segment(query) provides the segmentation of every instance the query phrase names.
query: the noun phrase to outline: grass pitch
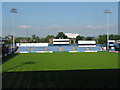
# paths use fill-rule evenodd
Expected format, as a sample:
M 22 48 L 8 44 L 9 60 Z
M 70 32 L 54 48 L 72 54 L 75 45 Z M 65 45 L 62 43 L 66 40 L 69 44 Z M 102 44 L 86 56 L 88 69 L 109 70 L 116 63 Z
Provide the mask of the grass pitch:
M 12 58 L 3 64 L 2 67 L 3 72 L 9 72 L 26 71 L 44 71 L 65 70 L 81 70 L 98 69 L 118 69 L 118 54 L 116 53 L 103 52 L 89 53 L 91 52 L 87 53 L 83 52 L 79 53 L 75 53 L 61 52 L 57 52 L 55 53 L 46 53 L 44 54 L 40 53 L 36 53 L 20 54 L 17 55 L 13 58 Z

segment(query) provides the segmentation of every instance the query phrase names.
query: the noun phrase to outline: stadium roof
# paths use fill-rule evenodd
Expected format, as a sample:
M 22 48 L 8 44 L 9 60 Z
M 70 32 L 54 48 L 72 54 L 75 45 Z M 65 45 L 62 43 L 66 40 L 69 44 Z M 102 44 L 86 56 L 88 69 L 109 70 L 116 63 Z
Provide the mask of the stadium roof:
M 75 38 L 80 34 L 76 33 L 66 33 L 65 36 L 66 34 L 68 38 Z

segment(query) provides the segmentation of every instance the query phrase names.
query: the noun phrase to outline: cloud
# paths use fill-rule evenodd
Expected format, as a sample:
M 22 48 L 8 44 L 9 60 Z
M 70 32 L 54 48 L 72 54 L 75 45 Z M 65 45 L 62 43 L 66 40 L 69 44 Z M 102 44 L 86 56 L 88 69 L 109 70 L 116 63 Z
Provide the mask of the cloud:
M 97 30 L 95 31 L 100 30 L 101 30 L 105 29 L 103 30 L 107 29 L 107 25 L 48 25 L 48 26 L 34 27 L 34 30 L 40 31 L 41 30 L 45 31 L 43 30 L 48 31 L 54 32 L 57 31 L 68 31 L 66 32 L 71 31 L 77 31 L 82 30 L 83 32 L 83 30 L 87 31 L 91 31 L 92 32 L 91 30 Z M 112 29 L 118 27 L 117 25 L 111 25 L 113 24 L 109 25 L 110 29 Z M 23 25 L 24 26 L 19 26 L 22 28 L 27 28 L 27 26 Z
M 106 29 L 107 27 L 107 25 L 82 25 L 84 26 L 80 25 L 82 26 L 69 26 L 69 27 L 70 28 L 78 29 L 83 30 L 87 29 L 88 30 L 95 29 L 93 30 Z M 109 25 L 110 28 L 116 27 L 116 25 Z M 65 28 L 68 28 L 68 25 L 67 27 Z
M 28 29 L 32 28 L 32 26 L 24 25 L 18 26 L 20 28 Z
M 40 37 L 44 37 L 51 34 L 51 35 L 55 35 L 59 32 L 70 33 L 77 33 L 83 36 L 97 36 L 101 34 L 106 34 L 107 30 L 107 26 L 105 25 L 93 25 L 89 24 L 87 25 L 51 25 L 41 26 L 37 26 L 31 27 L 33 28 L 29 30 L 29 34 L 30 36 L 34 34 L 35 34 Z M 118 28 L 117 30 L 118 25 L 114 24 L 110 24 L 110 32 L 108 33 L 112 34 L 110 33 L 117 34 L 118 32 Z M 20 28 L 24 28 L 22 29 L 26 28 L 26 25 L 19 26 L 19 30 L 18 28 L 19 33 L 17 34 L 24 35 L 25 37 L 25 32 L 24 34 L 22 30 L 20 30 Z
M 74 29 L 81 29 L 79 30 L 88 29 L 97 29 L 95 30 L 100 29 L 105 29 L 106 27 L 106 25 L 86 25 L 74 26 L 76 25 L 67 26 L 53 25 L 49 26 L 47 26 L 46 29 L 71 29 L 69 30 Z
M 87 25 L 82 28 L 93 29 L 105 29 L 106 27 L 106 25 Z

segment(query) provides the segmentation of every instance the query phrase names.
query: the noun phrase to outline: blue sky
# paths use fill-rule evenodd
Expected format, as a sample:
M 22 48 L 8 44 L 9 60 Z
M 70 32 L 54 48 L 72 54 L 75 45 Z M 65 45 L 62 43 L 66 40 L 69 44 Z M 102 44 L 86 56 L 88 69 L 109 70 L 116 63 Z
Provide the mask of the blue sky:
M 79 33 L 80 35 L 87 36 L 97 36 L 101 34 L 106 34 L 106 15 L 103 13 L 105 9 L 110 9 L 112 12 L 109 17 L 110 30 L 110 34 L 117 34 L 118 32 L 118 3 L 116 2 L 55 2 L 34 2 L 36 3 L 30 2 L 16 2 L 18 3 L 12 2 L 4 2 L 2 8 L 3 14 L 2 12 L 3 24 L 3 36 L 7 35 L 12 34 L 12 15 L 10 12 L 11 8 L 17 8 L 18 10 L 18 12 L 15 16 L 15 36 L 19 36 L 18 37 L 22 36 L 26 36 L 27 35 L 26 31 L 28 30 L 24 27 L 27 25 L 30 26 L 29 31 L 29 36 L 32 36 L 30 35 L 35 34 L 39 36 L 40 37 L 44 37 L 48 35 L 49 34 L 55 35 L 58 33 L 57 32 L 72 33 Z
M 0 14 L 0 38 L 2 35 L 2 14 Z M 0 13 L 2 13 L 2 9 L 1 6 L 2 8 L 2 3 L 0 1 Z

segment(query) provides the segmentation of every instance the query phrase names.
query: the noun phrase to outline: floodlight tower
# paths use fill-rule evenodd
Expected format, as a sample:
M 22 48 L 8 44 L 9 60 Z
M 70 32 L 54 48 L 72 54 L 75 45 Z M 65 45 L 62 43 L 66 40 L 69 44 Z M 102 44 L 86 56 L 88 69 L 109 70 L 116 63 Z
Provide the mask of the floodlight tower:
M 109 14 L 112 13 L 111 10 L 107 9 L 105 11 L 104 9 L 104 14 L 106 14 L 107 18 L 107 46 L 106 47 L 108 51 L 109 48 L 108 42 L 109 38 Z
M 14 32 L 15 25 L 14 24 L 14 14 L 18 13 L 17 12 L 17 9 L 16 8 L 12 8 L 10 11 L 12 14 L 12 18 L 13 30 L 13 47 L 15 47 L 15 43 Z

